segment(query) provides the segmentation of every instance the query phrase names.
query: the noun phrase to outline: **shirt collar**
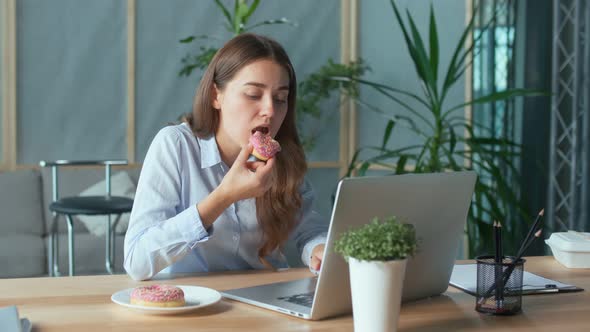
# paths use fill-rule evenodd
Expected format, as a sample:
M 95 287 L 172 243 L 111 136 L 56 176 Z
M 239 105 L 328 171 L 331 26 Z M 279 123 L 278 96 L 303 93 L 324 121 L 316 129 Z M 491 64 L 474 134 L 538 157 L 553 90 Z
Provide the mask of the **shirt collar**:
M 221 158 L 219 150 L 214 135 L 212 135 L 206 138 L 199 138 L 201 145 L 201 168 L 208 168 L 221 163 Z

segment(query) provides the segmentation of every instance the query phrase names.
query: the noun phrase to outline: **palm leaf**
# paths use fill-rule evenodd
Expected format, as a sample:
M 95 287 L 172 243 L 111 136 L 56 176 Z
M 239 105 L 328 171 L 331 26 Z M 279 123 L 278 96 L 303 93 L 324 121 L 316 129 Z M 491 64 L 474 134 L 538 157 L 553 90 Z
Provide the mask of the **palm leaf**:
M 445 98 L 449 89 L 463 74 L 466 69 L 472 62 L 475 55 L 480 53 L 473 53 L 475 47 L 484 36 L 484 31 L 488 30 L 494 22 L 496 15 L 494 15 L 492 19 L 484 25 L 480 32 L 472 41 L 467 49 L 464 49 L 464 40 L 458 45 L 455 51 L 459 53 L 454 54 L 457 58 L 451 60 L 451 64 L 449 66 L 449 70 L 445 79 L 445 83 L 443 86 L 443 92 L 441 95 L 441 103 Z M 473 14 L 470 21 L 471 27 L 467 26 L 463 33 L 466 38 L 473 29 L 473 22 L 475 15 Z M 468 56 L 472 59 L 466 64 L 465 62 Z M 474 9 L 474 14 L 477 9 Z M 453 70 L 450 70 L 451 66 Z
M 187 37 L 178 41 L 181 43 L 190 43 L 194 41 L 194 40 L 201 39 L 207 39 L 210 37 L 206 35 L 200 35 L 196 36 L 190 35 L 192 36 Z
M 490 191 L 495 192 L 500 192 L 502 197 L 507 201 L 513 203 L 520 203 L 517 195 L 512 188 L 512 183 L 507 182 L 505 178 L 501 169 L 494 165 L 493 160 L 485 160 L 481 161 L 473 158 L 472 162 L 482 169 L 484 169 L 494 180 L 494 184 L 497 186 L 492 190 L 491 188 Z
M 217 5 L 220 9 L 225 17 L 227 21 L 228 26 L 231 32 L 232 29 L 230 28 L 233 27 L 233 20 L 229 11 L 223 4 L 220 0 L 215 0 L 215 1 Z M 237 0 L 236 1 L 236 6 L 237 4 Z
M 422 170 L 422 161 L 429 147 L 432 140 L 432 138 L 430 137 L 426 139 L 425 144 L 424 144 L 420 153 L 416 159 L 416 167 L 418 170 Z
M 459 171 L 462 170 L 462 167 L 456 163 L 454 156 L 454 155 L 451 149 L 446 149 L 443 144 L 442 149 L 443 153 L 446 158 L 447 158 L 449 167 L 453 170 L 455 171 Z
M 407 91 L 389 86 L 384 84 L 374 82 L 358 78 L 353 78 L 342 76 L 331 76 L 330 79 L 337 81 L 349 82 L 354 83 L 359 83 L 370 87 L 376 89 L 378 88 L 387 91 L 400 94 L 401 95 L 409 97 L 429 109 L 430 105 L 426 101 L 417 95 Z
M 364 148 L 359 148 L 355 153 L 349 164 L 349 166 L 348 168 L 345 176 L 348 177 L 352 176 L 353 171 L 355 170 L 358 157 L 360 153 Z
M 478 146 L 478 147 L 483 145 L 504 146 L 513 146 L 517 147 L 520 146 L 519 144 L 511 141 L 504 138 L 484 137 L 472 137 L 464 140 L 465 143 L 472 145 Z
M 430 13 L 429 36 L 429 43 L 430 49 L 429 53 L 430 57 L 430 65 L 432 69 L 435 83 L 438 81 L 438 73 L 439 53 L 439 49 L 437 29 L 435 15 L 434 17 L 434 12 L 432 2 L 430 8 Z
M 467 102 L 458 105 L 451 108 L 444 113 L 443 118 L 447 115 L 456 110 L 464 107 L 470 105 L 489 103 L 504 100 L 515 97 L 534 96 L 545 96 L 549 95 L 545 92 L 540 90 L 522 89 L 514 88 L 516 89 L 509 89 L 502 91 L 494 92 Z
M 406 154 L 400 156 L 396 164 L 395 174 L 401 174 L 405 173 L 405 166 L 408 159 L 408 155 L 404 155 Z
M 288 25 L 296 27 L 298 26 L 298 23 L 296 22 L 283 17 L 284 18 L 275 19 L 265 20 L 261 22 L 254 24 L 243 29 L 245 31 L 249 31 L 260 26 L 267 25 L 285 24 Z
M 243 23 L 245 24 L 250 17 L 255 11 L 258 7 L 260 0 L 254 0 L 254 2 L 250 6 L 247 12 L 244 14 L 243 19 Z
M 515 157 L 520 157 L 522 152 L 518 151 L 501 151 L 501 153 L 499 153 L 499 151 L 493 149 L 489 149 L 481 148 L 481 149 L 478 153 L 486 154 L 495 155 L 500 158 L 506 157 L 506 161 L 510 161 L 514 160 Z M 458 156 L 469 156 L 473 154 L 473 150 L 463 149 L 459 149 L 454 151 L 454 153 Z
M 450 153 L 453 153 L 455 149 L 457 141 L 457 138 L 455 133 L 453 129 L 451 127 L 449 131 L 450 135 Z
M 467 38 L 472 30 L 474 24 L 475 12 L 475 7 L 474 11 L 471 16 L 470 20 L 463 32 L 460 38 L 458 43 L 455 48 L 453 55 L 451 58 L 445 77 L 441 94 L 441 100 L 444 100 L 444 97 L 452 85 L 453 84 L 452 79 L 455 76 L 457 68 L 457 62 L 459 55 L 463 49 Z
M 363 162 L 361 166 L 358 170 L 359 177 L 360 176 L 365 176 L 367 171 L 371 164 L 370 162 L 366 161 L 364 162 Z
M 438 100 L 438 95 L 436 83 L 434 76 L 424 45 L 424 43 L 420 35 L 413 19 L 409 12 L 410 11 L 406 11 L 415 46 L 416 53 L 418 61 L 417 65 L 421 67 L 423 72 L 425 76 L 424 83 L 427 86 L 431 101 L 435 101 Z
M 418 128 L 416 124 L 411 117 L 402 115 L 395 114 L 391 114 L 378 108 L 377 107 L 367 103 L 360 99 L 356 99 L 355 103 L 381 116 L 386 119 L 395 121 L 403 127 L 412 131 L 416 134 L 422 137 L 428 137 L 423 131 Z
M 389 163 L 383 162 L 374 162 L 370 164 L 379 166 L 384 169 L 388 169 L 395 170 L 396 166 L 397 165 Z
M 424 81 L 426 76 L 422 69 L 417 65 L 419 64 L 418 57 L 414 44 L 410 38 L 396 5 L 395 4 L 394 0 L 390 0 L 392 6 L 394 10 L 394 13 L 397 19 L 399 26 L 402 30 L 403 35 L 406 42 L 407 47 L 414 64 L 417 73 L 421 80 Z
M 371 163 L 382 160 L 391 158 L 398 157 L 403 153 L 406 153 L 411 150 L 417 149 L 423 146 L 419 144 L 411 145 L 396 149 L 392 150 L 388 149 L 384 149 L 380 147 L 374 146 L 369 146 L 364 149 L 374 151 L 379 153 L 379 154 L 370 158 L 365 159 L 366 161 L 370 161 Z
M 434 127 L 430 121 L 419 112 L 415 110 L 410 106 L 399 98 L 390 93 L 384 89 L 376 85 L 372 85 L 367 83 L 365 84 L 371 87 L 381 94 L 385 96 L 404 108 L 406 110 L 418 118 L 422 120 L 424 124 L 434 129 Z
M 389 120 L 386 126 L 385 132 L 383 138 L 382 145 L 382 149 L 386 149 L 385 148 L 388 142 L 396 122 L 392 120 Z

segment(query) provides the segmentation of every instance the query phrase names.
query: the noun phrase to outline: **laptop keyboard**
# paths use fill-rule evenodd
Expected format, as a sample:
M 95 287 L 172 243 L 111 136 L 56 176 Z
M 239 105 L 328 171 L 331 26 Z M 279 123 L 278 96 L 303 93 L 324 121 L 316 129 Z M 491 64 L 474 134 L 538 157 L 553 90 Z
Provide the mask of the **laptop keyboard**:
M 311 308 L 312 306 L 314 296 L 314 292 L 309 292 L 311 293 L 306 293 L 298 294 L 290 296 L 278 297 L 279 300 L 281 300 L 307 307 Z

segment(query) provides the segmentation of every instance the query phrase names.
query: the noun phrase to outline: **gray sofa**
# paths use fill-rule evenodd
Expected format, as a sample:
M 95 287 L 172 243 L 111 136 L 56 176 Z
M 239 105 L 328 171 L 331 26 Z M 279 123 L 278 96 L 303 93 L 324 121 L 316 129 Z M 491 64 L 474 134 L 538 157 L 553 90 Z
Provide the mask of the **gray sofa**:
M 49 267 L 49 232 L 53 216 L 48 207 L 52 200 L 52 187 L 51 170 L 44 168 L 40 170 L 24 170 L 5 172 L 0 172 L 0 278 L 48 276 Z M 76 275 L 105 274 L 105 237 L 91 234 L 82 222 L 74 220 Z M 89 187 L 104 179 L 104 170 L 96 168 L 59 168 L 59 193 L 60 197 L 77 195 Z M 63 218 L 59 218 L 59 268 L 62 275 L 67 275 L 68 271 L 66 222 Z M 122 273 L 123 249 L 124 232 L 117 232 L 115 243 L 115 271 Z M 125 170 L 136 186 L 140 171 L 137 167 L 132 169 L 114 170 L 112 175 Z

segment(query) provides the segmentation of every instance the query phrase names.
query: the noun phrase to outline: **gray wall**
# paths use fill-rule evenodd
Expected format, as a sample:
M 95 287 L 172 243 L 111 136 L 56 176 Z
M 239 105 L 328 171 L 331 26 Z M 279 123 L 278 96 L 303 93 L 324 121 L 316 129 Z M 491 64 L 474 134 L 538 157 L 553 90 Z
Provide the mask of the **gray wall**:
M 126 91 L 125 87 L 126 31 L 126 2 L 117 0 L 94 1 L 90 0 L 57 0 L 51 1 L 23 0 L 17 2 L 17 50 L 18 160 L 18 164 L 35 164 L 42 159 L 69 159 L 124 158 L 126 154 Z
M 2 61 L 0 61 L 0 165 L 4 159 L 3 154 L 3 133 L 2 135 L 3 129 L 3 118 L 2 114 L 3 96 L 2 89 L 4 77 L 4 72 L 2 67 Z M 4 52 L 3 51 L 3 43 L 2 39 L 3 33 L 3 26 L 2 21 L 4 13 L 3 11 L 4 7 L 0 5 L 0 53 Z

